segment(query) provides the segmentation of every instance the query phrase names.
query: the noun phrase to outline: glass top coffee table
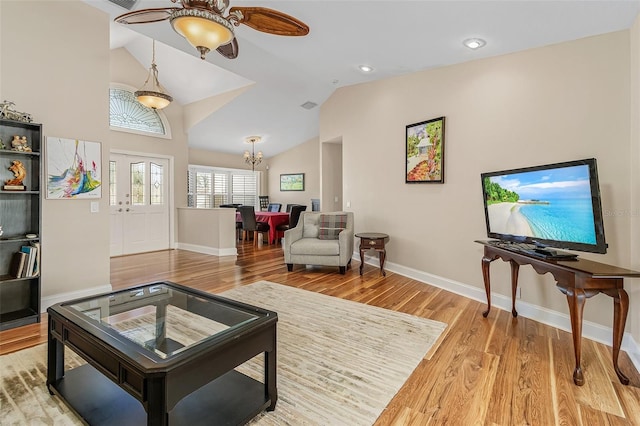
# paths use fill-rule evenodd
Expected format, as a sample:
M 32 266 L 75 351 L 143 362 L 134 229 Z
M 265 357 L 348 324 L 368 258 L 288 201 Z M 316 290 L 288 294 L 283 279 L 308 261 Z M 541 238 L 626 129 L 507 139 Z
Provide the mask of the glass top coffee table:
M 49 308 L 47 385 L 51 393 L 59 395 L 86 423 L 93 425 L 152 425 L 183 424 L 187 425 L 244 424 L 263 410 L 274 410 L 277 399 L 276 376 L 276 333 L 277 313 L 168 282 L 157 282 L 119 291 L 58 304 Z M 258 381 L 233 369 L 238 366 L 264 352 L 264 382 Z M 69 348 L 89 363 L 64 372 L 64 346 Z

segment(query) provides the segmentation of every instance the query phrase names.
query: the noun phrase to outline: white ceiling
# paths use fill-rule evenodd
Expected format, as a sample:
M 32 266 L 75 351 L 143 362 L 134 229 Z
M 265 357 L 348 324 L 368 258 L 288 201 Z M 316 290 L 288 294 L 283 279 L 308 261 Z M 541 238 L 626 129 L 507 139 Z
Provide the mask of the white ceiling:
M 172 29 L 168 21 L 126 26 L 112 23 L 111 48 L 125 47 L 147 69 L 151 61 L 151 43 L 149 37 L 156 39 L 156 58 L 160 81 L 177 102 L 184 105 L 233 90 L 247 88 L 228 103 L 188 130 L 189 145 L 194 148 L 241 154 L 246 148 L 245 137 L 256 134 L 264 137 L 260 148 L 268 158 L 318 136 L 319 107 L 307 110 L 299 106 L 308 101 L 321 105 L 336 88 L 428 69 L 630 28 L 640 10 L 640 0 L 577 1 L 573 0 L 430 1 L 426 0 L 400 1 L 335 0 L 255 1 L 230 0 L 231 6 L 261 6 L 282 11 L 306 23 L 311 29 L 306 37 L 281 37 L 256 31 L 242 24 L 235 32 L 239 46 L 239 58 L 229 60 L 211 51 L 204 62 L 188 43 Z M 84 0 L 107 13 L 113 18 L 128 11 L 105 0 Z M 177 6 L 169 0 L 139 0 L 135 9 Z M 475 52 L 467 48 L 461 42 L 469 37 L 481 37 L 488 44 Z M 374 67 L 373 73 L 364 74 L 357 68 L 361 63 Z

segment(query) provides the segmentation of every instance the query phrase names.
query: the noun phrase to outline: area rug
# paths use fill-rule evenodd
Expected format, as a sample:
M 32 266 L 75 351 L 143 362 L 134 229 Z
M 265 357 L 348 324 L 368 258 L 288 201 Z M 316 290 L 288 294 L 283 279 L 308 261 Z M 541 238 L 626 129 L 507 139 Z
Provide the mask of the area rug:
M 372 425 L 421 360 L 432 350 L 447 324 L 406 314 L 273 283 L 263 281 L 224 292 L 223 296 L 278 312 L 278 401 L 275 411 L 262 413 L 250 424 L 261 425 Z M 52 425 L 82 424 L 57 397 L 51 397 L 46 389 L 46 344 L 0 357 L 2 388 L 0 395 L 0 424 L 5 425 L 43 424 Z M 263 356 L 258 356 L 237 369 L 259 381 L 263 379 Z M 71 368 L 84 362 L 67 349 L 64 362 Z

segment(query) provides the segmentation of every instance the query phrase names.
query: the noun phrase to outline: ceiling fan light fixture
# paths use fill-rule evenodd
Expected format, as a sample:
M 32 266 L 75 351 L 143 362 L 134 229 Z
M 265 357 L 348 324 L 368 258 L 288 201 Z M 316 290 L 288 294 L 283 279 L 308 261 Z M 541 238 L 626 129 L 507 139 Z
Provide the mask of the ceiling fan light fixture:
M 134 94 L 137 100 L 143 105 L 149 108 L 156 109 L 162 109 L 169 105 L 173 100 L 173 99 L 160 84 L 158 78 L 158 70 L 155 61 L 155 40 L 153 40 L 153 44 L 152 63 L 146 80 L 142 88 L 135 92 Z
M 205 59 L 205 55 L 210 51 L 216 50 L 219 46 L 228 44 L 234 38 L 233 25 L 228 21 L 220 16 L 203 9 L 191 8 L 185 8 L 173 12 L 170 18 L 171 24 L 175 31 L 182 36 L 195 48 L 200 52 L 201 59 Z

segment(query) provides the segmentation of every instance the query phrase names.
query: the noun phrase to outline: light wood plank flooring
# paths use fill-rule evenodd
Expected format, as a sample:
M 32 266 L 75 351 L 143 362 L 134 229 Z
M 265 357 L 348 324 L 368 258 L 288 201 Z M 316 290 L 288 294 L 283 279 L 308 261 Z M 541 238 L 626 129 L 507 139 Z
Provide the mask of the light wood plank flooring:
M 612 368 L 610 347 L 583 338 L 582 359 L 586 384 L 581 388 L 572 384 L 573 352 L 570 334 L 522 317 L 515 319 L 507 312 L 494 308 L 486 320 L 482 316 L 483 304 L 390 272 L 382 278 L 375 267 L 366 265 L 364 277 L 359 277 L 357 259 L 345 275 L 340 275 L 336 268 L 295 266 L 293 272 L 287 273 L 280 246 L 266 246 L 254 249 L 251 243 L 240 243 L 238 258 L 223 258 L 176 250 L 113 258 L 111 262 L 111 280 L 114 290 L 146 282 L 169 280 L 213 293 L 262 280 L 266 280 L 445 322 L 449 325 L 436 352 L 428 359 L 423 360 L 377 421 L 375 425 L 425 425 L 430 424 L 473 425 L 640 425 L 640 377 L 626 353 L 621 354 L 620 366 L 632 382 L 627 386 L 621 386 Z M 46 316 L 41 324 L 0 332 L 0 354 L 46 342 Z

